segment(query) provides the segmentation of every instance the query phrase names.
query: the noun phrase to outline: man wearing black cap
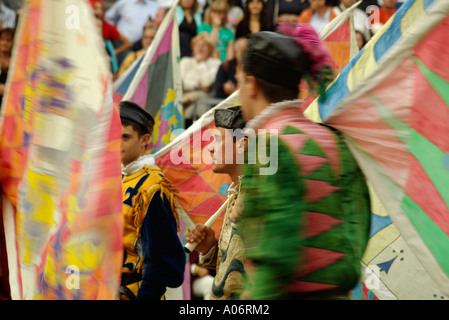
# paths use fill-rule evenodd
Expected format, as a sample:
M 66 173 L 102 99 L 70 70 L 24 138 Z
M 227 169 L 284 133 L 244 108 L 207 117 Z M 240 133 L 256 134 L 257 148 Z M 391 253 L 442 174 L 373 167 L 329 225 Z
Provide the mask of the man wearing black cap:
M 246 132 L 253 130 L 254 140 L 250 138 L 249 145 L 257 145 L 257 152 L 249 152 L 242 185 L 245 193 L 244 210 L 238 222 L 246 248 L 247 270 L 253 286 L 244 294 L 244 298 L 265 299 L 348 299 L 348 292 L 357 285 L 361 274 L 360 264 L 369 236 L 370 202 L 365 179 L 352 155 L 340 135 L 329 127 L 315 123 L 305 118 L 298 107 L 302 101 L 297 100 L 299 83 L 303 77 L 324 88 L 320 82 L 325 72 L 328 53 L 311 27 L 297 26 L 293 28 L 284 27 L 282 33 L 258 32 L 250 37 L 237 77 L 239 84 L 243 115 L 247 123 Z M 267 164 L 259 159 L 267 153 L 277 153 L 277 164 Z M 276 173 L 263 171 L 269 166 L 276 167 Z
M 142 299 L 163 299 L 166 287 L 177 288 L 184 282 L 185 253 L 178 237 L 178 218 L 173 191 L 168 180 L 154 163 L 152 156 L 145 154 L 146 148 L 151 137 L 154 123 L 153 117 L 139 105 L 129 101 L 122 101 L 120 105 L 120 115 L 122 123 L 122 135 L 121 148 L 123 183 L 124 243 L 124 265 L 122 271 L 122 281 L 120 289 L 120 298 L 125 300 Z
M 247 146 L 247 140 L 242 130 L 245 125 L 240 108 L 237 106 L 229 108 L 216 110 L 214 116 L 216 129 L 213 134 L 214 140 L 207 150 L 211 152 L 213 163 L 213 171 L 217 173 L 228 174 L 234 183 L 227 190 L 230 202 L 226 209 L 220 238 L 216 240 L 215 233 L 211 228 L 198 223 L 185 240 L 190 243 L 199 242 L 195 250 L 200 252 L 199 261 L 200 266 L 216 271 L 213 283 L 210 300 L 219 300 L 238 299 L 245 286 L 244 253 L 241 237 L 230 221 L 231 210 L 237 210 L 239 200 L 241 195 L 240 180 L 242 165 L 244 161 L 243 156 Z

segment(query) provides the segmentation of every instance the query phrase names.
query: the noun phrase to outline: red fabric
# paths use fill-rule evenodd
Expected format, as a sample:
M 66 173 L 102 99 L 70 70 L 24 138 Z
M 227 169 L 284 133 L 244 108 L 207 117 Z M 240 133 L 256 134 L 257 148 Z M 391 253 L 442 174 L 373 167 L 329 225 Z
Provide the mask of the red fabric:
M 105 8 L 104 4 L 102 0 L 89 0 L 90 5 L 93 7 L 94 7 L 96 3 L 100 3 L 104 10 Z
M 112 25 L 103 19 L 103 24 L 102 33 L 104 40 L 109 40 L 114 41 L 119 39 L 120 34 L 116 27 L 113 25 Z
M 379 22 L 382 24 L 384 24 L 394 15 L 397 10 L 398 9 L 390 10 L 392 11 L 384 9 L 386 8 L 380 7 L 379 10 Z
M 104 40 L 109 40 L 114 41 L 118 39 L 120 35 L 120 34 L 114 25 L 111 24 L 104 20 L 104 17 L 101 17 L 103 22 L 102 35 Z M 104 4 L 102 0 L 89 0 L 89 3 L 93 9 L 98 2 L 102 7 L 104 12 L 105 8 Z

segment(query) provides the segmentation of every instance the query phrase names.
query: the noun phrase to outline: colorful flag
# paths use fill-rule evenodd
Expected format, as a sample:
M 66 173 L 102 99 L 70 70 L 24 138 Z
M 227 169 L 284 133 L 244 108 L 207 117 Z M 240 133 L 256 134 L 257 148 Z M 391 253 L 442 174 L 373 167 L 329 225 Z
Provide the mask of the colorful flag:
M 361 2 L 361 0 L 349 8 L 345 10 L 326 25 L 319 33 L 320 38 L 329 49 L 331 53 L 332 61 L 332 66 L 334 69 L 337 76 L 341 71 L 355 56 L 359 51 L 356 39 L 353 18 L 353 11 Z
M 379 202 L 372 207 L 381 214 L 373 214 L 371 240 L 362 262 L 364 273 L 364 285 L 382 299 L 443 299 L 449 297 L 449 188 L 449 128 L 447 124 L 449 120 L 449 52 L 445 40 L 449 31 L 449 2 L 442 0 L 408 0 L 348 65 L 328 89 L 327 100 L 314 102 L 305 113 L 317 121 L 322 121 L 340 130 L 368 179 L 373 191 L 373 199 L 379 198 Z
M 173 134 L 178 130 L 182 130 L 183 126 L 182 105 L 182 85 L 179 61 L 180 61 L 179 37 L 176 13 L 177 1 L 175 1 L 170 9 L 166 14 L 163 21 L 157 30 L 155 38 L 146 52 L 131 65 L 114 84 L 114 102 L 117 106 L 122 100 L 130 100 L 145 108 L 155 119 L 152 137 L 147 149 L 147 153 L 154 153 L 168 145 Z M 190 299 L 190 268 L 186 267 L 184 284 L 180 287 L 173 289 L 167 288 L 166 299 L 170 300 L 177 299 Z M 178 234 L 182 242 L 186 234 L 186 224 L 185 219 L 179 222 L 181 230 Z M 166 176 L 173 181 L 171 176 Z
M 96 26 L 91 8 L 84 0 L 27 0 L 24 5 L 16 34 L 11 65 L 8 76 L 0 121 L 0 180 L 3 191 L 3 217 L 8 257 L 11 293 L 12 299 L 115 299 L 119 288 L 123 253 L 122 238 L 120 145 L 121 127 L 117 109 L 112 104 L 112 84 L 107 58 L 100 32 Z
M 217 174 L 212 171 L 212 163 L 210 155 L 206 148 L 212 141 L 212 137 L 209 129 L 214 126 L 214 111 L 218 108 L 226 108 L 234 105 L 237 100 L 238 92 L 236 92 L 207 112 L 202 117 L 196 121 L 186 130 L 179 135 L 169 144 L 155 154 L 155 159 L 156 163 L 164 173 L 173 183 L 173 187 L 179 190 L 177 195 L 182 218 L 188 229 L 190 229 L 197 223 L 205 223 L 213 213 L 217 211 L 227 198 L 227 189 L 233 183 L 227 174 Z M 220 234 L 224 213 L 212 227 L 217 236 Z
M 136 60 L 114 84 L 114 103 L 118 104 L 124 100 L 133 101 L 147 110 L 156 119 L 151 140 L 147 150 L 148 153 L 155 153 L 170 142 L 171 133 L 175 130 L 183 128 L 182 103 L 182 85 L 180 73 L 180 65 L 179 32 L 176 17 L 176 1 L 167 13 L 157 31 L 156 36 L 144 55 Z
M 359 1 L 336 17 L 331 21 L 318 33 L 321 40 L 329 49 L 331 57 L 330 66 L 332 67 L 335 77 L 339 75 L 342 69 L 355 57 L 359 50 L 357 45 L 353 20 L 353 10 L 362 2 Z M 304 110 L 316 99 L 316 95 L 310 92 L 308 85 L 305 81 L 301 81 L 300 86 L 300 94 L 299 98 L 304 100 L 306 102 L 299 107 Z

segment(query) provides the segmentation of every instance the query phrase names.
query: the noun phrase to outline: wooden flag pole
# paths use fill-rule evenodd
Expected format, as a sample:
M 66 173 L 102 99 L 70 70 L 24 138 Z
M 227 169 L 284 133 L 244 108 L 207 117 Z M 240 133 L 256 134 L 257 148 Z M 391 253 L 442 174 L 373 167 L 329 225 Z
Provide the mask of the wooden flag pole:
M 226 208 L 229 203 L 231 203 L 232 199 L 236 196 L 234 195 L 233 195 L 228 198 L 216 212 L 206 221 L 204 225 L 210 228 L 218 219 L 221 214 Z M 195 242 L 193 243 L 187 243 L 184 248 L 187 253 L 191 254 L 198 244 L 199 243 Z

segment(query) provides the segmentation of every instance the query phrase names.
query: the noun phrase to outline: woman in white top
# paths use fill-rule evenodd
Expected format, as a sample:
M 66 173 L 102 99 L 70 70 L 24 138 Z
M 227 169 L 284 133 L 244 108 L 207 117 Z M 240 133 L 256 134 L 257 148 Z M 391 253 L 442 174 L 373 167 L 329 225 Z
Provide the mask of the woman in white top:
M 208 35 L 204 33 L 200 33 L 192 39 L 192 47 L 193 57 L 183 57 L 180 62 L 181 73 L 183 88 L 183 93 L 184 119 L 192 119 L 195 111 L 197 116 L 201 116 L 208 109 L 208 105 L 194 104 L 201 98 L 211 97 L 211 92 L 221 60 L 211 56 L 215 48 L 210 41 Z

